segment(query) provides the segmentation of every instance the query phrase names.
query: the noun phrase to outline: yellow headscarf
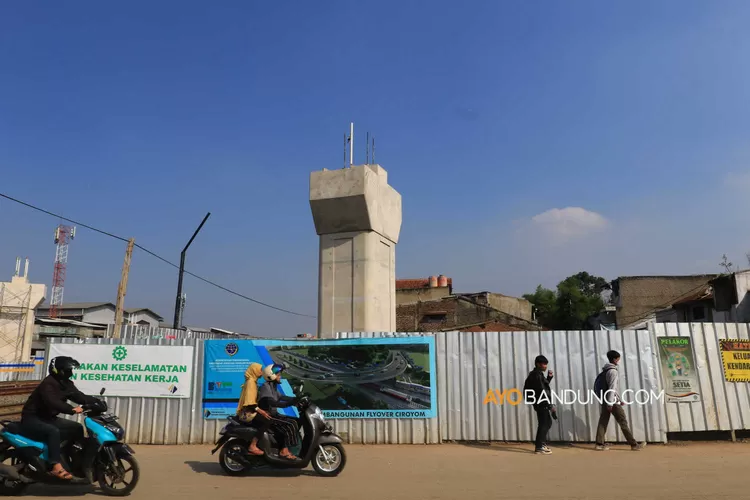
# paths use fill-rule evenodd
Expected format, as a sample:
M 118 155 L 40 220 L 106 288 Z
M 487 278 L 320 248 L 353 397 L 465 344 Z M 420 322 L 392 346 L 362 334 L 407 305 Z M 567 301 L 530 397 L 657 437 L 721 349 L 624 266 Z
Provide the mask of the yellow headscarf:
M 262 365 L 258 363 L 251 363 L 248 367 L 245 373 L 245 384 L 243 384 L 238 406 L 237 410 L 238 414 L 242 408 L 251 405 L 257 405 L 258 386 L 257 381 L 262 375 Z

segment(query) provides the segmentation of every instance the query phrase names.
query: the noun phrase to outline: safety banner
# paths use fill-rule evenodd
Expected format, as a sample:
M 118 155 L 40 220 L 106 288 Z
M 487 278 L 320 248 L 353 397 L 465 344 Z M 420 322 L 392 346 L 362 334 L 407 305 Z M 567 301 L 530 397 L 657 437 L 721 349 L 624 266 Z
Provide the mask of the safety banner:
M 750 341 L 739 339 L 721 339 L 719 342 L 724 372 L 725 380 L 729 382 L 750 382 Z
M 407 337 L 403 338 L 361 338 L 357 339 L 284 341 L 264 340 L 205 340 L 203 403 L 204 419 L 222 419 L 235 414 L 248 366 L 253 362 L 265 365 L 282 362 L 285 366 L 281 388 L 285 395 L 293 395 L 292 388 L 303 384 L 304 390 L 321 409 L 326 417 L 332 419 L 433 418 L 437 416 L 435 366 L 435 346 L 433 337 Z M 298 415 L 294 407 L 285 410 L 286 415 Z M 261 377 L 259 385 L 265 383 Z
M 700 401 L 699 386 L 696 366 L 690 337 L 657 337 L 667 402 L 695 402 Z
M 107 396 L 165 398 L 189 398 L 191 393 L 193 370 L 193 346 L 120 345 L 104 344 L 62 344 L 52 343 L 50 347 L 49 359 L 59 356 L 68 356 L 77 360 L 82 366 L 75 371 L 72 378 L 77 388 L 85 394 L 97 395 L 103 387 Z

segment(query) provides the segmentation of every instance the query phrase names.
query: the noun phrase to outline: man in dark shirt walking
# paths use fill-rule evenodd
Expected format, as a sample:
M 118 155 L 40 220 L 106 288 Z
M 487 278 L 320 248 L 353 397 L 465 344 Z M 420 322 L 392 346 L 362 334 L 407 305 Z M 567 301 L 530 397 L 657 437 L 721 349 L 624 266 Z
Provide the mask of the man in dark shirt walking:
M 553 378 L 553 374 L 551 370 L 545 375 L 548 365 L 548 359 L 542 355 L 538 355 L 535 360 L 535 367 L 529 374 L 524 385 L 524 395 L 527 400 L 533 402 L 533 407 L 537 415 L 538 425 L 535 442 L 535 453 L 547 455 L 552 453 L 546 443 L 549 431 L 552 426 L 552 418 L 556 418 L 556 411 L 554 407 L 551 403 L 551 395 L 550 382 Z

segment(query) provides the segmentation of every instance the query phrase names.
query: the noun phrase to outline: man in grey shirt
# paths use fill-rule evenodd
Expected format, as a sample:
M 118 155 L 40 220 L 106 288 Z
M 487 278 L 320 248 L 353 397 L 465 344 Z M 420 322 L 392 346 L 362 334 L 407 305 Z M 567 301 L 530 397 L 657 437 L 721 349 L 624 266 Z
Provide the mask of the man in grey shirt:
M 620 427 L 627 442 L 630 444 L 633 451 L 639 451 L 645 447 L 645 443 L 638 443 L 635 439 L 629 427 L 619 392 L 619 376 L 618 367 L 621 357 L 619 352 L 612 350 L 607 353 L 607 357 L 609 361 L 604 367 L 600 377 L 605 377 L 606 382 L 604 389 L 604 400 L 602 404 L 600 417 L 597 430 L 596 439 L 596 449 L 600 451 L 604 451 L 609 449 L 605 442 L 605 437 L 611 414 L 613 416 Z

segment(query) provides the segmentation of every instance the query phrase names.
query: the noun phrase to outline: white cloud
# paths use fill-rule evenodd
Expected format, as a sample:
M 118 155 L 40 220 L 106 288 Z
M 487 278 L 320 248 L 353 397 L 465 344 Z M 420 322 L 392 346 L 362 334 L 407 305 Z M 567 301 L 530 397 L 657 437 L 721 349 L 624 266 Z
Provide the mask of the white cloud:
M 734 189 L 738 189 L 745 190 L 750 189 L 750 172 L 745 171 L 743 172 L 730 172 L 724 176 L 724 185 L 729 188 Z
M 533 216 L 531 220 L 534 226 L 539 228 L 551 235 L 562 238 L 577 237 L 586 235 L 603 230 L 609 225 L 609 221 L 605 217 L 598 213 L 579 207 L 568 207 L 564 208 L 554 208 Z

